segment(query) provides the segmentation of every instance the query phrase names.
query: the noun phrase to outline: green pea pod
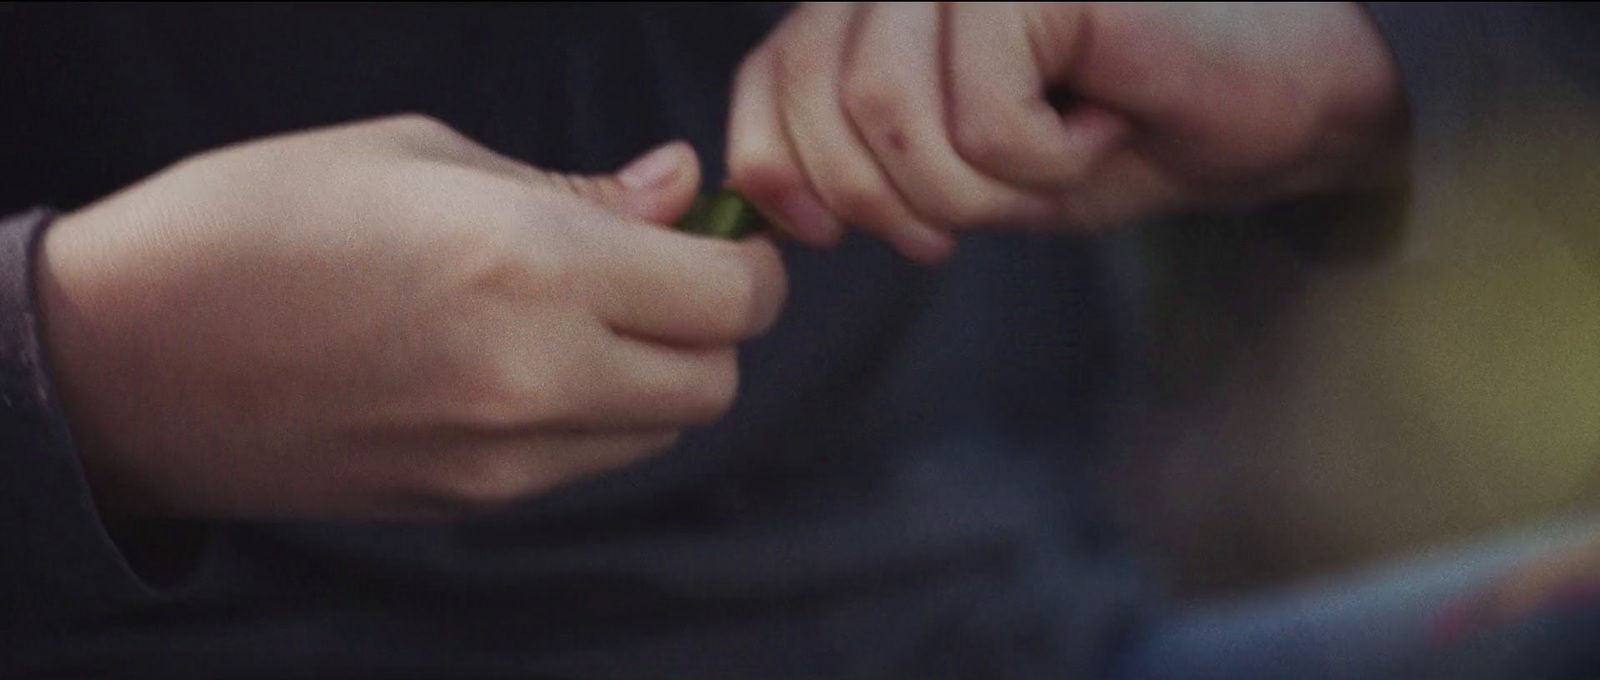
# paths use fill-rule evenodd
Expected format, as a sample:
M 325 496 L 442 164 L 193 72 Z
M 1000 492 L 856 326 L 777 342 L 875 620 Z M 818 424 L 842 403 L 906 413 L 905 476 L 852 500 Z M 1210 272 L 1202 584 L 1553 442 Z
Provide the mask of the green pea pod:
M 736 240 L 752 234 L 769 230 L 770 224 L 748 200 L 731 188 L 723 189 L 697 197 L 688 212 L 679 220 L 677 227 L 686 232 L 721 239 Z

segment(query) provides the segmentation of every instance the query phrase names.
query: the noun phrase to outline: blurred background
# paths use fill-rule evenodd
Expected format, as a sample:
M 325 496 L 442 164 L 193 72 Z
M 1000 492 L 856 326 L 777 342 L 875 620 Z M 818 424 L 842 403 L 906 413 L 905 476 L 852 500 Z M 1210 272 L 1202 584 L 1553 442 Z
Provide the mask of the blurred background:
M 1284 235 L 1277 216 L 1197 218 L 1147 225 L 1130 233 L 1123 247 L 1145 265 L 1138 290 L 1153 340 L 1139 350 L 1149 366 L 1147 404 L 1123 423 L 1125 509 L 1143 534 L 1172 561 L 1174 585 L 1186 597 L 1205 598 L 1323 575 L 1600 508 L 1600 125 L 1600 106 L 1558 83 L 1544 83 L 1538 97 L 1499 113 L 1498 124 L 1472 146 L 1446 158 L 1428 158 L 1430 180 L 1408 196 L 1351 206 L 1300 206 L 1316 214 L 1320 228 Z

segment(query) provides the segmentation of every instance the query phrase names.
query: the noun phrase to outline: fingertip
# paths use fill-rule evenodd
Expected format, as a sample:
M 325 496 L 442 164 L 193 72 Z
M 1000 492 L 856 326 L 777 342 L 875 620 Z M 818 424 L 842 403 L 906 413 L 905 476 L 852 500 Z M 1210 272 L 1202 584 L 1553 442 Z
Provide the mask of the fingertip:
M 647 191 L 685 184 L 697 185 L 700 171 L 698 157 L 692 146 L 681 140 L 673 140 L 644 153 L 628 163 L 618 172 L 617 177 L 623 186 L 632 191 Z
M 786 303 L 788 295 L 788 283 L 787 272 L 781 253 L 774 242 L 768 236 L 753 236 L 739 242 L 739 247 L 746 252 L 754 283 L 749 324 L 751 337 L 764 335 L 775 325 Z
M 793 236 L 807 244 L 820 247 L 831 247 L 836 245 L 843 239 L 844 225 L 806 190 L 790 191 L 780 202 L 778 209 L 780 222 Z
M 890 246 L 904 257 L 919 264 L 931 266 L 944 263 L 953 255 L 956 245 L 954 237 L 925 224 L 915 223 L 903 223 L 890 229 L 884 237 Z
M 669 142 L 664 146 L 674 154 L 679 155 L 683 158 L 681 162 L 685 168 L 684 175 L 687 181 L 693 188 L 698 189 L 702 179 L 702 164 L 697 149 L 686 139 L 677 139 Z
M 691 198 L 699 192 L 704 181 L 702 164 L 698 152 L 690 142 L 681 139 L 669 142 L 664 148 L 675 157 L 681 169 L 676 178 L 678 184 L 674 187 L 687 193 Z
M 812 195 L 797 168 L 774 159 L 756 160 L 745 160 L 730 167 L 729 185 L 746 197 L 779 229 L 801 242 L 816 247 L 831 247 L 843 239 L 844 225 Z
M 624 192 L 622 203 L 627 206 L 624 211 L 631 216 L 655 224 L 670 224 L 690 208 L 702 182 L 701 169 L 698 155 L 692 145 L 683 140 L 673 140 L 657 147 L 633 160 L 617 173 L 617 179 Z

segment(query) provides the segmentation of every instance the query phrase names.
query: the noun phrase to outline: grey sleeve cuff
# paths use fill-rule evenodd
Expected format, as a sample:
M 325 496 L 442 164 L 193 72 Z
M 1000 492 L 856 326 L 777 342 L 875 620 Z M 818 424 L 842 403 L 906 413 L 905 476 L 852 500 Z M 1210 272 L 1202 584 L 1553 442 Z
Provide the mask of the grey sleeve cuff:
M 112 535 L 95 502 L 74 447 L 65 416 L 52 385 L 40 333 L 40 318 L 33 286 L 39 239 L 56 216 L 52 210 L 40 208 L 0 219 L 0 636 L 7 627 L 46 625 L 53 621 L 105 614 L 156 597 L 160 592 L 136 571 Z

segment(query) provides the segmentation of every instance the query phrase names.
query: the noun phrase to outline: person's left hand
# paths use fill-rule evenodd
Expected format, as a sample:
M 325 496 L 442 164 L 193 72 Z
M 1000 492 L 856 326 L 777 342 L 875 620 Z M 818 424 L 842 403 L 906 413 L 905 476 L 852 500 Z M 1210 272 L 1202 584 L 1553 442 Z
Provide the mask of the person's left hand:
M 1099 229 L 1179 210 L 1238 207 L 1310 194 L 1339 192 L 1369 179 L 1404 149 L 1404 103 L 1394 58 L 1370 18 L 1354 3 L 806 3 L 745 60 L 737 79 L 729 125 L 728 168 L 731 182 L 790 234 L 815 246 L 834 243 L 848 224 L 877 236 L 914 261 L 935 262 L 951 253 L 955 231 L 980 227 L 1044 229 L 1065 233 Z M 1071 102 L 1056 101 L 1058 92 L 1071 92 Z

